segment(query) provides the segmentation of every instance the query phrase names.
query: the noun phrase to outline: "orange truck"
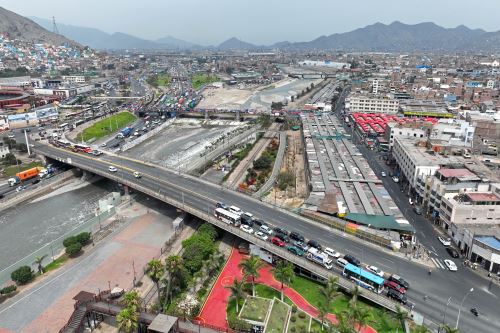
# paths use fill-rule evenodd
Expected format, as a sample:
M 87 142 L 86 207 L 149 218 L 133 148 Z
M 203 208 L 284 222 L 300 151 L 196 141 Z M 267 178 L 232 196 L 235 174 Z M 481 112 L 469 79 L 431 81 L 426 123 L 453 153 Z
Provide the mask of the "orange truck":
M 44 168 L 40 167 L 35 167 L 16 173 L 15 177 L 9 178 L 8 180 L 9 186 L 13 186 L 20 183 L 22 181 L 28 180 L 35 177 L 39 175 L 42 170 L 44 170 Z

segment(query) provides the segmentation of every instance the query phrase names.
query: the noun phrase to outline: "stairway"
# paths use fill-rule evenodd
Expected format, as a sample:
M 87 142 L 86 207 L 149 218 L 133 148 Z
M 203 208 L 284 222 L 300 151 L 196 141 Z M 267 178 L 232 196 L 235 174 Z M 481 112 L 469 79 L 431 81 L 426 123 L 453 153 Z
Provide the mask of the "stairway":
M 74 312 L 72 316 L 70 321 L 66 327 L 62 332 L 63 333 L 73 333 L 77 332 L 80 326 L 87 311 L 85 305 L 80 305 Z

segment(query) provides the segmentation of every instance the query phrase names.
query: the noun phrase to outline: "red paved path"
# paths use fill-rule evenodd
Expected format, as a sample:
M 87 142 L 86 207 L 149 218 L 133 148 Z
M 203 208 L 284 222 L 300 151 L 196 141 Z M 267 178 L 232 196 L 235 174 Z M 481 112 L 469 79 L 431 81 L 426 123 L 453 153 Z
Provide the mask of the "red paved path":
M 198 318 L 204 323 L 223 328 L 228 328 L 226 320 L 226 311 L 228 300 L 231 294 L 229 290 L 224 287 L 231 284 L 235 277 L 241 279 L 243 275 L 241 271 L 238 267 L 239 262 L 246 257 L 233 249 L 231 256 L 217 280 L 206 301 L 202 309 Z M 318 310 L 293 289 L 286 286 L 284 288 L 284 295 L 288 297 L 299 308 L 313 317 L 318 317 Z M 274 279 L 271 271 L 272 267 L 267 264 L 260 270 L 260 277 L 255 281 L 278 290 L 281 290 L 281 283 Z M 372 327 L 366 326 L 361 329 L 360 333 L 377 333 Z M 327 319 L 334 323 L 338 323 L 334 314 L 328 314 Z

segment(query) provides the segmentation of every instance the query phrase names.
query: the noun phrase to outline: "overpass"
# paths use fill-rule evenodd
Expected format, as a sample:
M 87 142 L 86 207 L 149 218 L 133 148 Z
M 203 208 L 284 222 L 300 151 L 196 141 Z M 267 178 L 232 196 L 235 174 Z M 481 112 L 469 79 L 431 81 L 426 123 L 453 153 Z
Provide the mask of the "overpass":
M 242 209 L 261 216 L 273 225 L 288 229 L 292 223 L 293 229 L 308 235 L 307 229 L 317 229 L 318 233 L 325 234 L 324 227 L 296 215 L 280 210 L 249 197 L 239 194 L 216 185 L 204 182 L 200 179 L 141 162 L 116 156 L 107 155 L 98 158 L 61 149 L 37 142 L 34 148 L 35 152 L 46 157 L 113 180 L 178 208 L 235 235 L 299 266 L 325 279 L 336 274 L 304 258 L 293 255 L 284 248 L 281 248 L 242 231 L 215 218 L 213 212 L 216 202 L 221 201 L 238 206 Z M 384 296 L 362 288 L 360 295 L 372 302 L 392 311 L 396 311 L 396 303 Z M 339 286 L 349 292 L 355 287 L 354 283 L 340 275 Z M 116 167 L 119 171 L 112 173 L 107 170 L 111 165 Z M 137 179 L 133 175 L 134 170 L 142 173 L 142 177 Z
M 137 99 L 141 99 L 145 96 L 90 96 L 91 99 L 102 100 L 112 100 L 110 99 L 118 100 L 122 100 Z
M 301 79 L 307 78 L 311 79 L 316 78 L 336 78 L 339 74 L 335 73 L 315 72 L 298 72 L 294 73 L 287 74 L 291 77 L 298 78 L 303 78 Z

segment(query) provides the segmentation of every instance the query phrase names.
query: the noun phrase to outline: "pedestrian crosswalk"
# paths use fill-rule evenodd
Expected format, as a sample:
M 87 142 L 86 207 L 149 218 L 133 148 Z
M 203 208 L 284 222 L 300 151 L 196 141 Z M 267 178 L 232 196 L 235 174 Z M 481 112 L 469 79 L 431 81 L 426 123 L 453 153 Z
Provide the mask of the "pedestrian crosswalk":
M 447 269 L 446 265 L 444 263 L 441 259 L 436 258 L 432 258 L 432 257 L 430 258 L 432 262 L 433 262 L 437 269 L 438 268 L 443 269 Z

